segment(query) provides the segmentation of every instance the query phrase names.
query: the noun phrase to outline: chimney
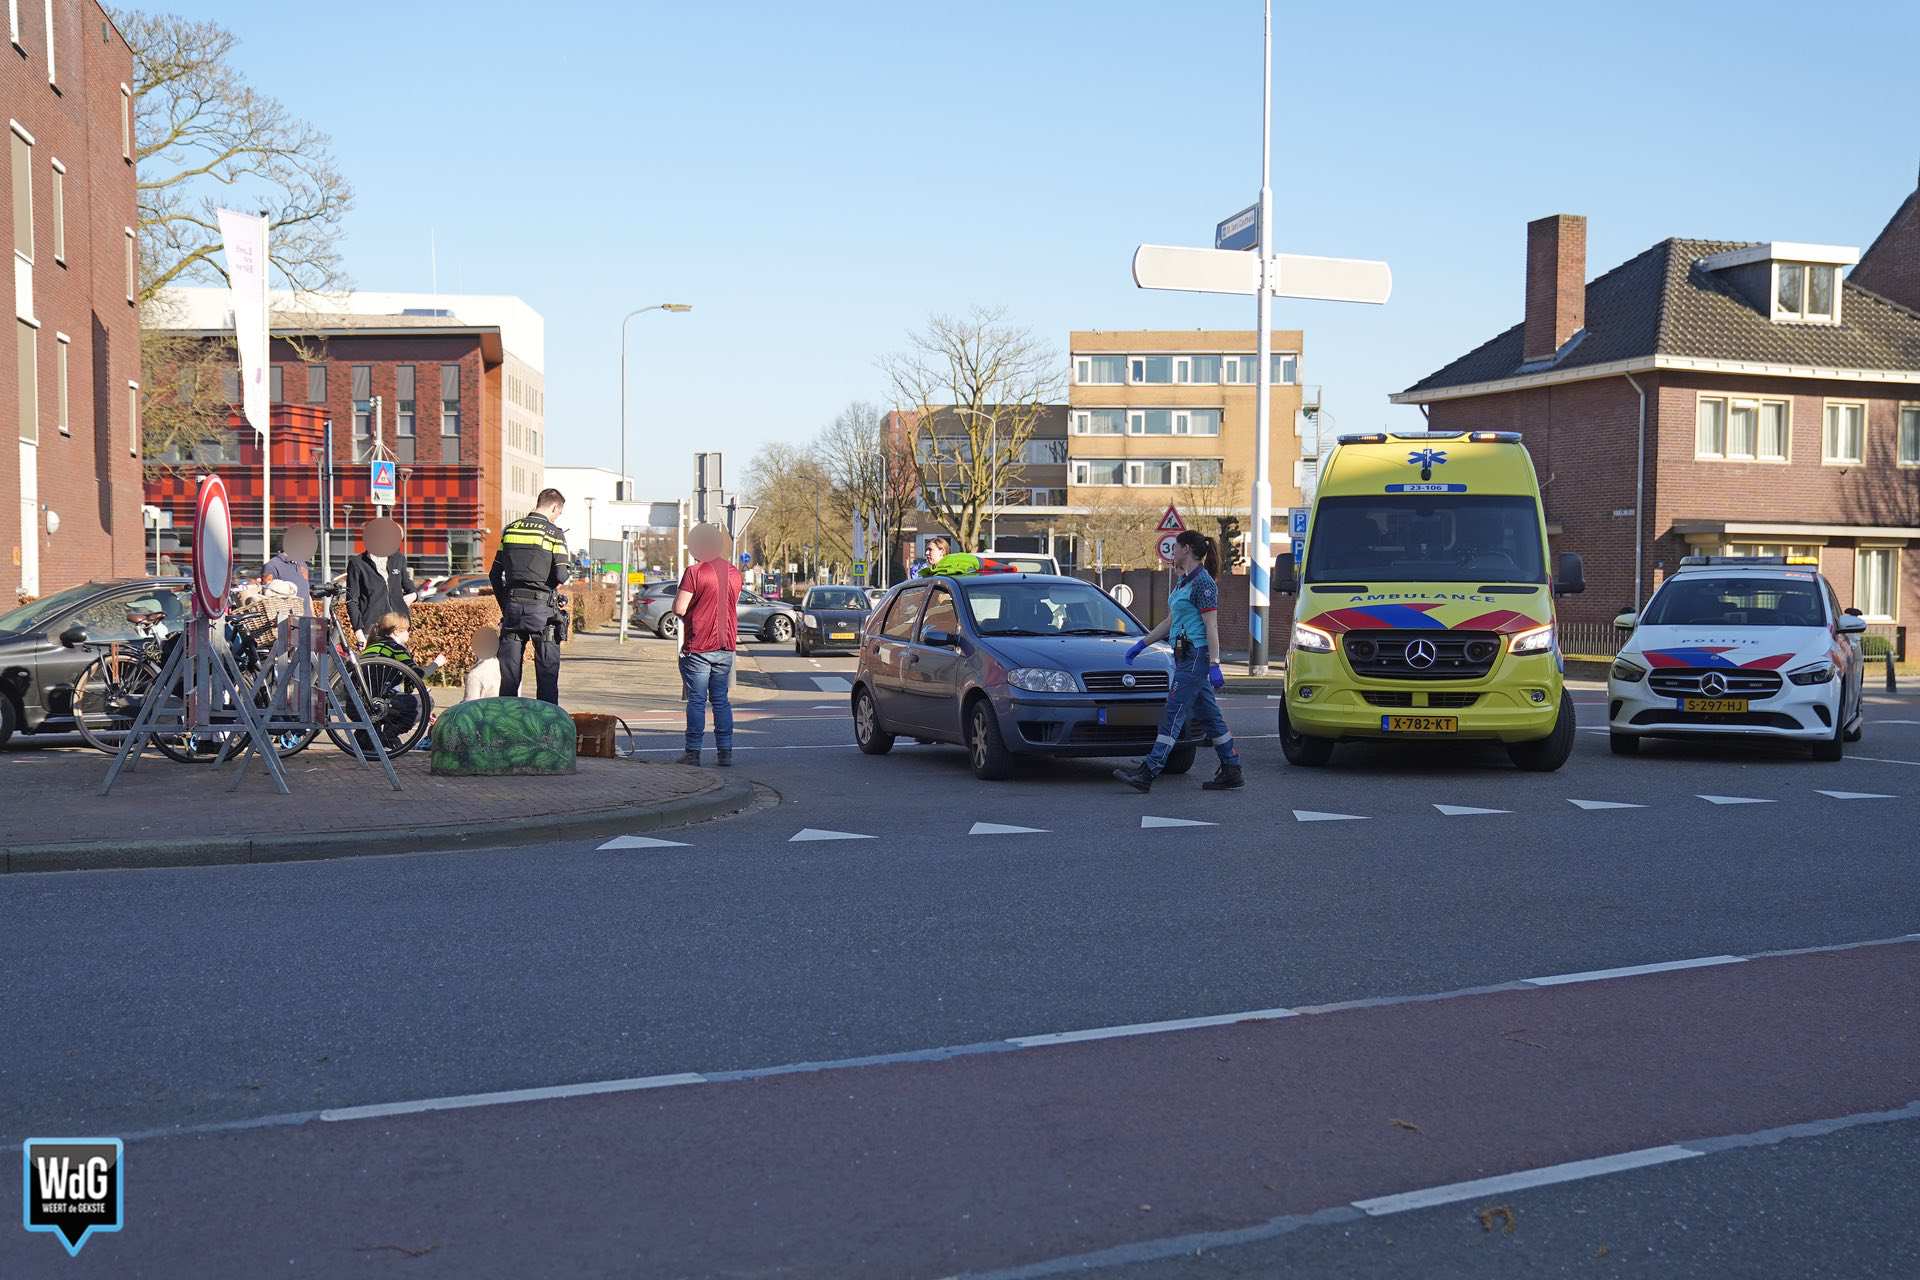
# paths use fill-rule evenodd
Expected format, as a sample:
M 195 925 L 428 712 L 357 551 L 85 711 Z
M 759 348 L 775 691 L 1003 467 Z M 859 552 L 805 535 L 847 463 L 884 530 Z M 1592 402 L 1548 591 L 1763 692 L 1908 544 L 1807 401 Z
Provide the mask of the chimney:
M 1527 362 L 1551 358 L 1584 324 L 1586 217 L 1560 213 L 1538 219 L 1528 224 L 1525 312 L 1522 355 Z

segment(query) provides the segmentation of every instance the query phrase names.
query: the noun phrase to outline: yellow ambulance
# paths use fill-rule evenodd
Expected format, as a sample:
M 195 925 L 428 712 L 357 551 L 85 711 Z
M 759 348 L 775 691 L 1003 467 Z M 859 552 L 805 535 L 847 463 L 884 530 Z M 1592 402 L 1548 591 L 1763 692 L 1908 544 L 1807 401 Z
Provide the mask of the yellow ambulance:
M 1558 770 L 1572 751 L 1576 726 L 1555 625 L 1555 596 L 1585 589 L 1580 557 L 1569 552 L 1552 571 L 1537 475 L 1517 431 L 1344 434 L 1326 460 L 1310 514 L 1279 720 L 1283 752 L 1292 765 L 1324 766 L 1340 741 L 1498 741 L 1521 770 Z

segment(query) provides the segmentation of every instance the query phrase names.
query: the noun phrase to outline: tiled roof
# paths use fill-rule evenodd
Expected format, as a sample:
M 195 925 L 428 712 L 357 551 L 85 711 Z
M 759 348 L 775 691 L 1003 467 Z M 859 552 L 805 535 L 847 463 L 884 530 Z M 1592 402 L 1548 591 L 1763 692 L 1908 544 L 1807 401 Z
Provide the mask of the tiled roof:
M 1736 242 L 1669 238 L 1587 284 L 1585 335 L 1555 363 L 1524 361 L 1520 323 L 1412 385 L 1402 395 L 1660 355 L 1829 368 L 1920 371 L 1920 316 L 1845 282 L 1842 287 L 1841 325 L 1776 324 L 1735 288 L 1725 272 L 1706 272 L 1696 264 L 1707 255 L 1750 246 Z

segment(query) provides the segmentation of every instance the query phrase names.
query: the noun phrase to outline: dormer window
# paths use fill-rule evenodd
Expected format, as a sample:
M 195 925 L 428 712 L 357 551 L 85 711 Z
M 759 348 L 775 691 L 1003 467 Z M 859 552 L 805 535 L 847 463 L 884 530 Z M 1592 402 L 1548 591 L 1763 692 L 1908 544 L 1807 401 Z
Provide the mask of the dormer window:
M 1775 264 L 1774 319 L 1823 323 L 1834 323 L 1837 319 L 1835 311 L 1835 281 L 1837 268 L 1830 264 L 1781 262 Z

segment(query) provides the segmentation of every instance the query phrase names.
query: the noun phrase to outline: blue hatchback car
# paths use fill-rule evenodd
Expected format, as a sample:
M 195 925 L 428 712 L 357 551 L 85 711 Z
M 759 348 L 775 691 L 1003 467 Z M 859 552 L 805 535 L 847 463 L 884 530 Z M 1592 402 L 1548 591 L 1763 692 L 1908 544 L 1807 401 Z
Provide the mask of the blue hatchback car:
M 1146 629 L 1099 587 L 1076 579 L 1035 573 L 918 578 L 895 587 L 874 610 L 862 632 L 851 698 L 856 741 L 870 756 L 888 753 L 898 736 L 964 745 L 976 775 L 989 781 L 1009 777 L 1018 756 L 1094 757 L 1145 754 L 1153 744 L 1169 691 L 1172 667 L 1169 651 L 1157 645 L 1128 666 L 1124 654 Z M 1168 774 L 1190 770 L 1205 734 L 1190 723 L 1167 763 Z

